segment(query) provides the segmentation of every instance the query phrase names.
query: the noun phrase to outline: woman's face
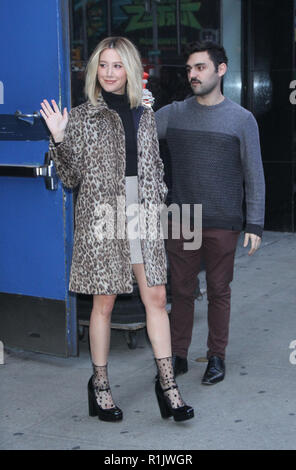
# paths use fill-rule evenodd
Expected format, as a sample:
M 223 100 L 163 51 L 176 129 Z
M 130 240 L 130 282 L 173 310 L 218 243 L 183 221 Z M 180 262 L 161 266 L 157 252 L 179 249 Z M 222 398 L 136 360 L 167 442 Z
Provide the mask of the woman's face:
M 117 94 L 124 94 L 127 79 L 127 75 L 119 54 L 113 49 L 105 49 L 100 55 L 98 66 L 98 79 L 101 86 L 105 91 L 110 92 Z

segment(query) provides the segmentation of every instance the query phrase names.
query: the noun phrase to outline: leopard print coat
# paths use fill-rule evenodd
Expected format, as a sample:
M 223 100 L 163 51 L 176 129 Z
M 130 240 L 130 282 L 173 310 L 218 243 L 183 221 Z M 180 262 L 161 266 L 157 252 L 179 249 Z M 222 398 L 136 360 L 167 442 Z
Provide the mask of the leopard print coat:
M 49 149 L 50 155 L 54 161 L 57 172 L 63 184 L 70 189 L 80 185 L 75 210 L 75 224 L 74 241 L 69 289 L 74 292 L 86 294 L 119 294 L 132 292 L 134 279 L 130 259 L 130 247 L 126 237 L 101 238 L 96 235 L 96 230 L 100 217 L 97 209 L 106 203 L 116 212 L 119 196 L 125 197 L 125 134 L 121 119 L 115 111 L 110 110 L 100 94 L 97 106 L 92 105 L 89 101 L 72 109 L 69 114 L 69 118 L 63 142 L 56 147 L 51 138 Z M 163 181 L 163 164 L 160 156 L 154 114 L 150 108 L 143 106 L 142 114 L 138 125 L 137 139 L 138 155 L 138 192 L 139 202 L 146 208 L 150 203 L 160 205 L 165 199 L 167 188 Z M 141 238 L 142 253 L 148 286 L 162 285 L 167 282 L 166 258 L 163 240 L 159 236 L 155 239 Z M 115 224 L 120 222 L 115 216 Z M 124 213 L 125 227 L 127 220 Z M 160 225 L 158 212 L 158 229 Z

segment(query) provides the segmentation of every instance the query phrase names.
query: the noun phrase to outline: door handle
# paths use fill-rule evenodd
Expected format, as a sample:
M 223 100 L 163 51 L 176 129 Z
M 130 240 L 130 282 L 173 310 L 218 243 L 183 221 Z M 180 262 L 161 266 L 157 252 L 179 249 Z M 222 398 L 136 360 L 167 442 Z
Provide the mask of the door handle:
M 0 164 L 0 176 L 19 177 L 34 177 L 32 178 L 40 177 L 44 177 L 45 181 L 46 189 L 53 191 L 57 190 L 58 184 L 58 177 L 57 177 L 53 161 L 49 158 L 49 154 L 46 152 L 45 157 L 44 165 L 38 166 L 32 165 L 4 164 Z
M 20 119 L 26 122 L 31 125 L 34 125 L 35 119 L 40 118 L 40 113 L 36 111 L 31 114 L 26 114 L 21 112 L 23 111 L 17 110 L 14 114 L 17 119 Z
M 19 118 L 40 118 L 40 113 L 36 111 L 32 114 L 25 114 L 18 110 L 15 112 L 15 116 Z

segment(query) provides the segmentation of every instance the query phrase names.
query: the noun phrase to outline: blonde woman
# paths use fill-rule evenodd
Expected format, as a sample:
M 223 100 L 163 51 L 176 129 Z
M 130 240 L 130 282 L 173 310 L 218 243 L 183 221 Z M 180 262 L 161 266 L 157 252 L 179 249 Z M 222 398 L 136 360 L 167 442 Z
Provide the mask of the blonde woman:
M 117 294 L 133 292 L 133 274 L 138 282 L 141 298 L 146 310 L 146 324 L 158 371 L 155 390 L 162 418 L 173 416 L 176 421 L 188 420 L 194 416 L 194 410 L 185 404 L 176 384 L 173 372 L 169 320 L 166 310 L 166 259 L 163 240 L 159 237 L 150 239 L 139 236 L 139 230 L 134 237 L 129 227 L 128 207 L 138 203 L 145 208 L 151 205 L 161 205 L 166 195 L 166 187 L 163 181 L 163 166 L 160 158 L 153 111 L 148 107 L 142 105 L 142 66 L 138 51 L 130 41 L 122 37 L 109 37 L 100 42 L 94 51 L 87 66 L 85 88 L 87 102 L 71 110 L 69 115 L 66 108 L 61 113 L 55 101 L 43 100 L 40 111 L 51 133 L 50 152 L 61 180 L 66 187 L 73 188 L 79 185 L 79 191 L 77 200 L 73 254 L 69 289 L 74 292 L 93 295 L 93 305 L 90 321 L 90 347 L 94 373 L 88 382 L 89 414 L 105 421 L 118 421 L 122 419 L 123 413 L 114 403 L 110 388 L 107 369 L 110 340 L 110 324 L 112 311 Z M 104 236 L 98 236 L 98 227 L 102 227 L 102 219 L 108 225 L 110 221 L 114 222 L 112 237 L 107 229 Z M 118 200 L 127 203 L 123 218 L 118 209 Z M 140 219 L 137 213 L 137 224 L 139 229 Z

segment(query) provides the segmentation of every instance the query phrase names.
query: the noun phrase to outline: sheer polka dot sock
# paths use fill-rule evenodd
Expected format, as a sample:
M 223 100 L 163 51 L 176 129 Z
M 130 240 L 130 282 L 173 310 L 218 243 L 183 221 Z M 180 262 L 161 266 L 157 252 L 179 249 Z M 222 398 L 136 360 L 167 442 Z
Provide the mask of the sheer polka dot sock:
M 99 406 L 103 409 L 110 409 L 115 407 L 110 388 L 108 377 L 107 369 L 107 365 L 103 366 L 98 366 L 93 363 L 93 376 L 92 381 L 94 389 L 96 400 Z
M 172 357 L 165 357 L 167 358 L 155 359 L 158 371 L 159 382 L 166 398 L 168 399 L 170 403 L 172 408 L 178 408 L 186 405 L 185 404 L 182 398 L 175 380 L 172 361 Z

